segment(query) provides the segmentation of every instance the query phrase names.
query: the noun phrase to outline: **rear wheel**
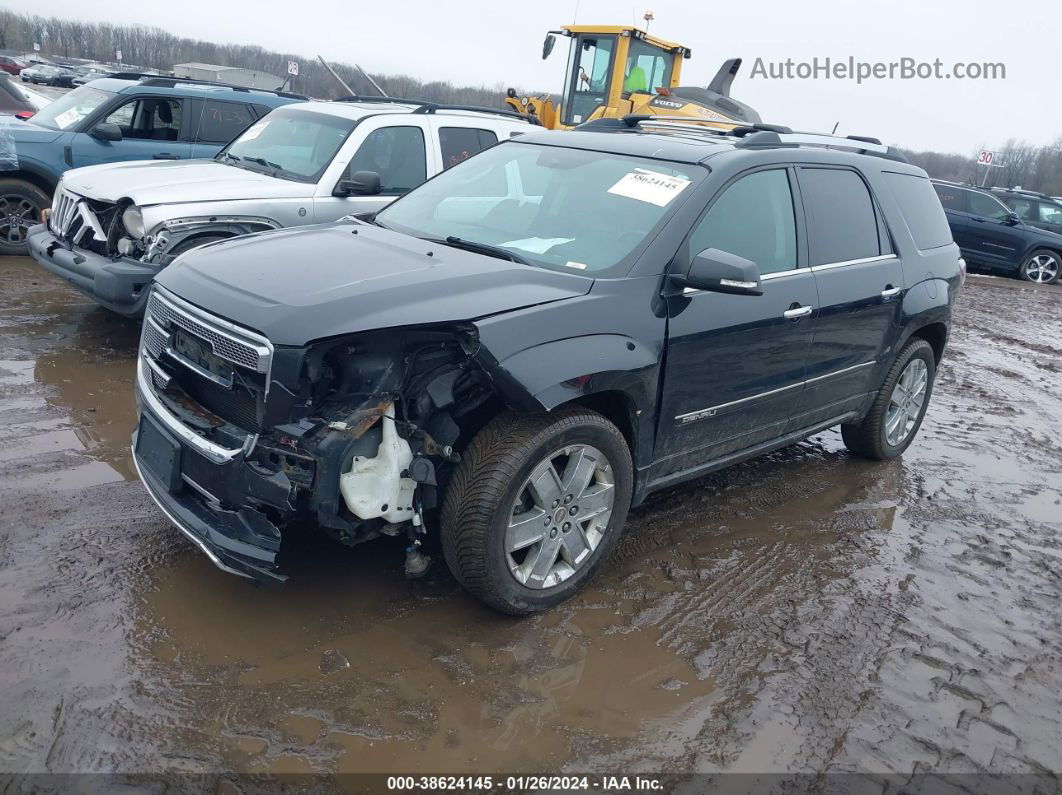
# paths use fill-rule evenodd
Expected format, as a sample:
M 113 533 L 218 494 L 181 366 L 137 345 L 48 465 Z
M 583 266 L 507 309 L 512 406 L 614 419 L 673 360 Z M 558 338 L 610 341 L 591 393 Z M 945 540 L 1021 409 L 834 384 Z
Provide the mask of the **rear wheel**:
M 41 222 L 41 211 L 50 205 L 50 198 L 33 184 L 17 179 L 0 179 L 0 254 L 15 255 L 26 255 L 28 248 L 26 240 L 29 228 Z
M 841 426 L 843 440 L 848 449 L 860 456 L 877 460 L 886 460 L 900 456 L 913 440 L 922 422 L 930 400 L 935 376 L 935 356 L 932 348 L 924 339 L 913 339 L 903 348 L 890 369 L 868 413 L 860 423 Z
M 583 588 L 616 545 L 630 505 L 633 476 L 629 448 L 620 431 L 604 417 L 589 410 L 575 409 L 526 418 L 505 413 L 488 424 L 474 438 L 448 487 L 442 511 L 442 546 L 448 566 L 465 588 L 492 607 L 514 615 L 525 615 L 557 605 Z
M 1062 271 L 1062 258 L 1056 253 L 1049 250 L 1042 249 L 1034 251 L 1025 261 L 1020 270 L 1021 278 L 1031 282 L 1048 284 L 1057 282 Z

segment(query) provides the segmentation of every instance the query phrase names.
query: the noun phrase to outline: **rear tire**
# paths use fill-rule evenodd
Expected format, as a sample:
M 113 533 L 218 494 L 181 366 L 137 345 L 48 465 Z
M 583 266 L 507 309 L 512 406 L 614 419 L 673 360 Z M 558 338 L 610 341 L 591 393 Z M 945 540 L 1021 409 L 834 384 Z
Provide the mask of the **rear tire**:
M 0 179 L 0 255 L 25 255 L 28 251 L 26 236 L 30 227 L 41 223 L 41 211 L 50 206 L 50 198 L 33 184 L 19 179 Z
M 1019 273 L 1021 279 L 1035 283 L 1050 284 L 1057 282 L 1062 271 L 1062 256 L 1050 250 L 1042 249 L 1034 251 L 1022 264 Z
M 886 460 L 898 457 L 906 450 L 917 434 L 930 401 L 935 377 L 935 355 L 931 346 L 924 340 L 917 338 L 908 342 L 897 356 L 866 415 L 860 423 L 841 425 L 842 438 L 847 448 L 856 455 L 874 460 Z M 920 403 L 914 404 L 920 393 Z
M 514 615 L 526 615 L 555 606 L 576 594 L 594 575 L 616 546 L 630 506 L 633 478 L 630 450 L 621 432 L 603 416 L 585 409 L 567 409 L 551 414 L 524 416 L 504 413 L 483 427 L 469 445 L 446 490 L 441 518 L 441 539 L 444 556 L 452 573 L 469 592 L 497 610 Z

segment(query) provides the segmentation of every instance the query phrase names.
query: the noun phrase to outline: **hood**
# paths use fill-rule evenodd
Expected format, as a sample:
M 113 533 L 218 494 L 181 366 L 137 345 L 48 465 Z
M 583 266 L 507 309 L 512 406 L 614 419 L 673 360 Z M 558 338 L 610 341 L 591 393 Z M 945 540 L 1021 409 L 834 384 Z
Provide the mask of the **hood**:
M 181 298 L 241 326 L 256 330 L 278 345 L 301 346 L 313 340 L 362 331 L 403 326 L 462 321 L 587 294 L 593 284 L 593 278 L 541 269 L 435 244 L 370 225 L 355 223 L 341 223 L 259 233 L 194 249 L 161 272 L 155 281 Z
M 34 124 L 32 120 L 22 121 L 11 121 L 5 120 L 3 124 L 4 128 L 3 132 L 11 134 L 12 138 L 16 144 L 49 144 L 65 134 L 61 131 L 54 130 Z
M 163 161 L 131 161 L 92 166 L 68 171 L 63 178 L 64 187 L 78 194 L 94 199 L 113 202 L 128 197 L 138 206 L 247 199 L 297 198 L 312 196 L 316 185 L 290 181 L 211 160 Z

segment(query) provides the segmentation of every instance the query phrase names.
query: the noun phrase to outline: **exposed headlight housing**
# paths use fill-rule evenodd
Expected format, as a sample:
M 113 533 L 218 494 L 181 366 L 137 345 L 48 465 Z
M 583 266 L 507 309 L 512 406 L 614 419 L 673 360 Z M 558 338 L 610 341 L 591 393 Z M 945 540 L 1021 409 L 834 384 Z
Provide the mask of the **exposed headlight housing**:
M 145 234 L 144 222 L 141 209 L 134 205 L 127 208 L 123 213 L 122 219 L 126 230 L 133 239 L 142 239 Z

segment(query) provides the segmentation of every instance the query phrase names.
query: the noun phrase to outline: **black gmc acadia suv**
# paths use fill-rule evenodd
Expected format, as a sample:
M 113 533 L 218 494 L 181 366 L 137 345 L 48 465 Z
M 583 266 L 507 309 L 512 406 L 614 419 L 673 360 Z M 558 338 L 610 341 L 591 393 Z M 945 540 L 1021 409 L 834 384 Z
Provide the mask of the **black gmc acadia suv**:
M 408 534 L 407 575 L 423 574 L 429 560 L 420 547 L 425 534 L 438 533 L 448 565 L 466 589 L 499 610 L 522 615 L 555 605 L 585 586 L 614 548 L 629 512 L 651 492 L 784 446 L 838 424 L 851 451 L 879 461 L 900 455 L 911 443 L 927 409 L 964 269 L 941 206 L 925 173 L 875 141 L 800 134 L 761 124 L 724 134 L 647 116 L 590 123 L 574 131 L 529 133 L 497 145 L 418 187 L 371 218 L 252 235 L 195 249 L 161 273 L 147 307 L 136 382 L 142 417 L 134 437 L 134 460 L 146 488 L 173 523 L 221 568 L 262 582 L 283 582 L 277 556 L 285 534 L 314 525 L 350 546 L 382 535 Z

